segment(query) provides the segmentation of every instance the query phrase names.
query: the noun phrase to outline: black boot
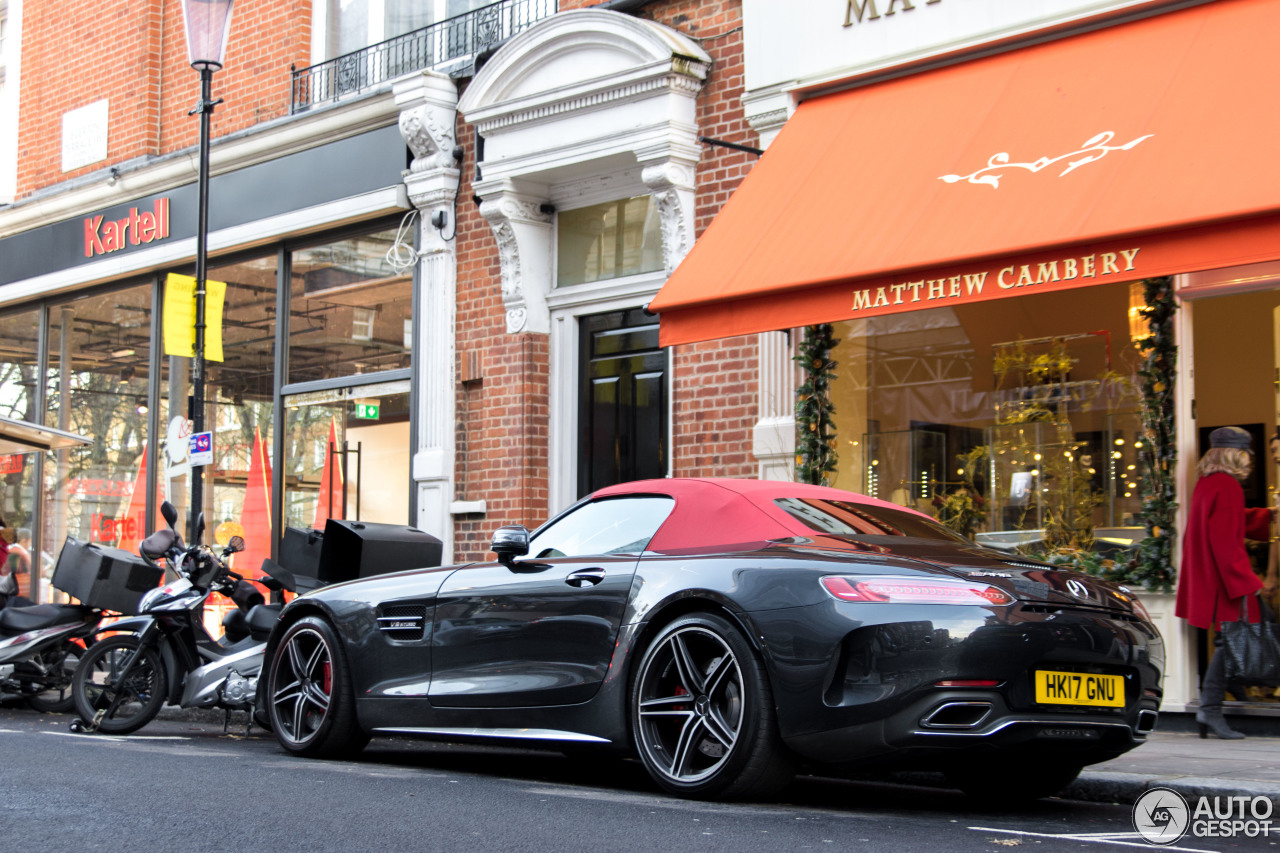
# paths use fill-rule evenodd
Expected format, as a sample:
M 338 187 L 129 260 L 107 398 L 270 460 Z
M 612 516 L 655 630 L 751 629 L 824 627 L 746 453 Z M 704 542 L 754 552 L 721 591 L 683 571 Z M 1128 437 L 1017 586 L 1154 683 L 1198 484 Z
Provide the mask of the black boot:
M 1220 708 L 1214 712 L 1201 708 L 1196 714 L 1199 737 L 1205 739 L 1210 731 L 1217 737 L 1221 739 L 1243 739 L 1247 737 L 1242 733 L 1231 728 L 1227 722 Z
M 1225 674 L 1225 656 L 1219 652 L 1212 659 L 1207 669 L 1201 686 L 1200 709 L 1195 713 L 1200 738 L 1206 738 L 1209 731 L 1221 739 L 1242 739 L 1246 736 L 1231 728 L 1223 717 L 1222 706 L 1227 685 Z

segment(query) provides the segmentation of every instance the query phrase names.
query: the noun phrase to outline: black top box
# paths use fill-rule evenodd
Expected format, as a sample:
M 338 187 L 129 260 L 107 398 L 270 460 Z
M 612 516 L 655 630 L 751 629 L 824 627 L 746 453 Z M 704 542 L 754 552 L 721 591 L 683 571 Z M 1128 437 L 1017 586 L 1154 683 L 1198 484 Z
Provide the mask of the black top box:
M 328 519 L 323 536 L 317 576 L 324 585 L 404 570 L 439 566 L 442 558 L 442 542 L 435 537 L 410 526 L 332 519 Z
M 90 607 L 129 615 L 138 613 L 141 596 L 161 583 L 164 572 L 162 567 L 128 551 L 68 537 L 59 556 L 51 579 L 52 585 Z

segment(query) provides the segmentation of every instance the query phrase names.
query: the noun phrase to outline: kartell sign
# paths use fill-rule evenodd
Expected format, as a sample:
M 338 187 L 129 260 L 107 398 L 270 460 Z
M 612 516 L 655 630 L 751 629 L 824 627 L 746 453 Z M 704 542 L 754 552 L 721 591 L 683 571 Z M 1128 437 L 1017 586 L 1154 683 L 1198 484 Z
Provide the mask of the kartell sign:
M 0 238 L 0 286 L 16 282 L 41 280 L 56 286 L 74 281 L 76 267 L 112 262 L 107 270 L 112 277 L 174 264 L 178 255 L 190 257 L 197 228 L 198 185 L 189 183 L 139 197 L 123 198 L 109 206 L 81 211 L 65 219 Z M 210 182 L 209 234 L 401 185 L 410 155 L 397 126 L 392 125 L 214 176 Z M 96 271 L 87 277 L 99 281 L 103 272 Z
M 132 246 L 138 246 L 169 238 L 170 231 L 169 215 L 170 199 L 166 196 L 155 199 L 150 208 L 130 207 L 126 215 L 118 219 L 97 215 L 84 218 L 84 256 L 88 258 L 117 252 Z

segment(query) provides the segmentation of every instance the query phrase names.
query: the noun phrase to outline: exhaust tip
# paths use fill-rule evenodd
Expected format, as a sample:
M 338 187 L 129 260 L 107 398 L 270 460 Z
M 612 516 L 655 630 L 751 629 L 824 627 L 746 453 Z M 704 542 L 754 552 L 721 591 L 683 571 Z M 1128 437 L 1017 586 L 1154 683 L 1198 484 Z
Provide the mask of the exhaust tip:
M 1145 735 L 1150 733 L 1155 730 L 1158 719 L 1158 712 L 1147 709 L 1141 709 L 1138 714 L 1135 730 L 1137 733 Z
M 921 719 L 921 726 L 929 728 L 954 730 L 975 728 L 982 724 L 992 711 L 992 703 L 985 701 L 954 701 L 944 703 L 931 711 Z

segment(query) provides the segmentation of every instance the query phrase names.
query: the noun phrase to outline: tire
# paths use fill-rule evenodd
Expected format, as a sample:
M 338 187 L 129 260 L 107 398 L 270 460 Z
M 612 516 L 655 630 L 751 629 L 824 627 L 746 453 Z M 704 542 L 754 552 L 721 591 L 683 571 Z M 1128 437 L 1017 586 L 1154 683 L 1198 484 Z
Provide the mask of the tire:
M 128 734 L 141 728 L 154 719 L 164 704 L 167 693 L 167 679 L 159 653 L 153 645 L 140 648 L 137 636 L 121 635 L 95 643 L 83 656 L 73 678 L 72 693 L 76 711 L 85 723 L 106 734 Z M 109 685 L 135 655 L 141 655 L 124 684 L 115 689 Z M 107 712 L 97 720 L 100 711 Z
M 72 710 L 74 706 L 72 684 L 74 673 L 85 652 L 83 647 L 67 639 L 59 647 L 47 651 L 38 656 L 37 663 L 48 671 L 52 671 L 52 675 L 43 685 L 45 689 L 28 697 L 28 705 L 40 713 L 65 713 Z
M 1020 773 L 1011 771 L 1006 762 L 993 762 L 984 766 L 952 767 L 945 772 L 948 781 L 974 801 L 991 805 L 1004 805 L 1030 802 L 1055 795 L 1076 779 L 1083 768 L 1077 765 L 1065 764 L 1043 764 L 1030 759 L 1019 759 L 1025 766 L 1035 768 L 1033 773 Z
M 635 747 L 650 776 L 666 791 L 682 797 L 705 799 L 759 799 L 777 793 L 794 778 L 794 764 L 779 735 L 770 687 L 763 665 L 740 630 L 725 619 L 712 614 L 695 614 L 677 619 L 661 630 L 646 649 L 634 673 L 630 695 L 629 712 Z
M 349 669 L 338 637 L 329 623 L 319 617 L 307 617 L 290 626 L 283 635 L 270 664 L 267 698 L 271 729 L 284 749 L 294 754 L 314 758 L 350 758 L 359 753 L 369 741 L 369 735 L 360 729 L 355 716 L 353 688 Z

